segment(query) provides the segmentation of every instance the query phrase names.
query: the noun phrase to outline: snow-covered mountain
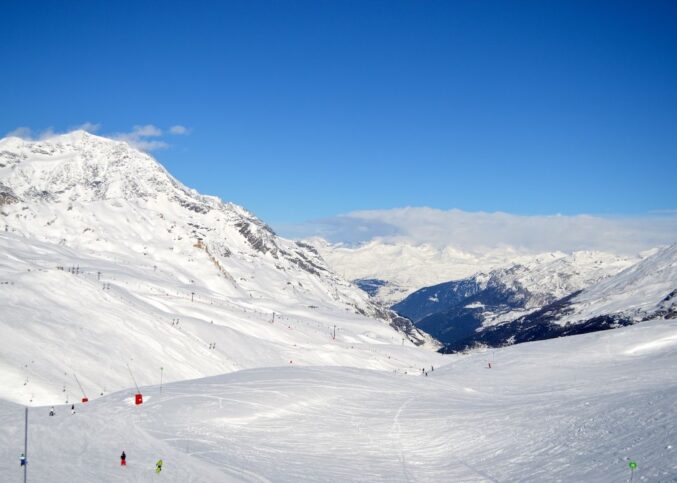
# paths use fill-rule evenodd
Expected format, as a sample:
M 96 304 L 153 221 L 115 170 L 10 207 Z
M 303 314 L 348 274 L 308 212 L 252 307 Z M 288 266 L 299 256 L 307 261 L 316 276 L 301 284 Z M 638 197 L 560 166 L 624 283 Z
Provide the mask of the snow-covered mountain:
M 314 246 L 334 271 L 368 289 L 375 300 L 385 305 L 393 305 L 420 288 L 469 277 L 481 271 L 489 271 L 494 268 L 511 263 L 526 263 L 535 258 L 535 254 L 508 247 L 486 251 L 481 253 L 473 253 L 450 246 L 441 248 L 428 244 L 412 244 L 408 242 L 390 243 L 374 240 L 354 247 L 330 243 L 320 238 L 312 238 L 305 241 Z M 565 256 L 561 253 L 554 255 Z
M 554 253 L 537 256 L 527 262 L 510 265 L 464 279 L 425 288 L 417 291 L 393 307 L 398 313 L 413 320 L 420 327 L 439 338 L 447 344 L 453 344 L 457 341 L 471 336 L 477 331 L 492 325 L 507 322 L 534 311 L 567 295 L 583 289 L 632 265 L 638 258 L 622 257 L 606 253 L 589 251 L 570 254 Z
M 519 284 L 520 291 L 507 290 L 500 285 L 480 291 L 461 301 L 450 310 L 424 318 L 417 324 L 423 328 L 438 329 L 437 333 L 446 344 L 446 350 L 460 350 L 480 344 L 495 346 L 590 332 L 627 325 L 646 320 L 677 317 L 676 303 L 677 287 L 677 244 L 656 251 L 633 265 L 626 259 L 609 260 L 599 265 L 599 271 L 594 271 L 574 280 L 568 279 L 569 284 L 563 284 L 559 292 L 550 288 L 544 292 L 558 295 L 557 300 L 531 296 L 527 286 Z M 618 271 L 621 266 L 629 264 L 628 268 Z M 593 283 L 589 283 L 590 277 L 598 279 Z M 484 303 L 493 299 L 494 303 Z M 588 254 L 585 258 L 592 261 Z
M 373 303 L 363 292 L 331 271 L 313 246 L 280 238 L 265 224 L 241 207 L 189 189 L 172 177 L 156 160 L 124 143 L 78 131 L 41 141 L 27 141 L 16 138 L 0 139 L 0 335 L 1 395 L 22 402 L 61 399 L 64 385 L 72 391 L 74 373 L 94 392 L 129 386 L 128 363 L 144 383 L 157 380 L 160 365 L 170 380 L 182 379 L 280 363 L 360 365 L 399 370 L 429 356 L 406 349 L 414 344 L 437 348 L 435 341 L 412 326 L 410 322 Z M 396 358 L 388 345 L 405 354 Z M 384 344 L 378 352 L 372 344 Z
M 465 305 L 474 304 L 473 308 L 483 307 L 482 315 L 485 324 L 516 317 L 515 313 L 533 311 L 564 296 L 587 287 L 600 280 L 615 274 L 639 261 L 639 257 L 624 257 L 601 252 L 580 251 L 568 255 L 561 253 L 550 253 L 534 257 L 526 262 L 512 264 L 486 272 L 480 272 L 470 277 L 420 289 L 392 307 L 398 312 L 416 322 L 431 315 L 451 310 L 461 302 Z M 465 300 L 472 296 L 473 300 Z

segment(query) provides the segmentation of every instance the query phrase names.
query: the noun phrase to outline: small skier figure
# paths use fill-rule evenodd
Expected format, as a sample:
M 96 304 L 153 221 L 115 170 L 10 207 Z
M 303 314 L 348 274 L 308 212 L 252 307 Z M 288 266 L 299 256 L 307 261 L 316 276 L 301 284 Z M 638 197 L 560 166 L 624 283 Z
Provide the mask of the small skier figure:
M 431 372 L 434 372 L 434 366 L 431 365 Z
M 27 461 L 25 456 L 24 453 L 21 453 L 20 460 L 20 466 L 24 466 L 27 465 Z
M 158 475 L 161 472 L 163 463 L 162 459 L 159 459 L 156 464 L 156 470 L 155 470 Z
M 71 406 L 71 414 L 74 415 L 75 413 L 75 407 L 73 403 Z
M 488 368 L 491 369 L 492 365 L 491 367 L 491 362 L 488 362 Z
M 55 414 L 55 410 L 53 406 L 52 406 L 49 412 L 49 416 L 54 416 Z
M 120 457 L 120 465 L 122 466 L 126 466 L 126 455 L 124 451 L 124 449 Z

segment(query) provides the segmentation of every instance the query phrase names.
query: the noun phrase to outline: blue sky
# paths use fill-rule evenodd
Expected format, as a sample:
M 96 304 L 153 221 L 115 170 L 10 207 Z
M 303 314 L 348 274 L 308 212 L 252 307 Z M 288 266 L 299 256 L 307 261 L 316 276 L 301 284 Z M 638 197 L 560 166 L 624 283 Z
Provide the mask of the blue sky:
M 157 126 L 158 134 L 144 139 L 167 144 L 152 152 L 179 180 L 196 189 L 241 204 L 275 226 L 360 210 L 384 210 L 408 206 L 425 206 L 441 210 L 500 211 L 524 215 L 570 214 L 641 215 L 677 207 L 677 2 L 527 2 L 373 1 L 85 2 L 8 1 L 0 18 L 0 56 L 3 66 L 0 87 L 0 135 L 25 126 L 37 133 L 50 128 L 60 132 L 87 122 L 99 124 L 100 135 L 129 133 L 137 126 Z M 170 126 L 185 126 L 188 132 L 172 136 Z

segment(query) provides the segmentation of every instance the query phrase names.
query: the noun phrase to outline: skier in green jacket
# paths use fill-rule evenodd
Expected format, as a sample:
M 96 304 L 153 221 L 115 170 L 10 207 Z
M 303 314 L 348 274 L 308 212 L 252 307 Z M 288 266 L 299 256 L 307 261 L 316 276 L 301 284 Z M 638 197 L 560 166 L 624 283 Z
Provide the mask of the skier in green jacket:
M 163 463 L 162 459 L 159 459 L 156 464 L 156 470 L 155 470 L 158 475 L 161 472 Z

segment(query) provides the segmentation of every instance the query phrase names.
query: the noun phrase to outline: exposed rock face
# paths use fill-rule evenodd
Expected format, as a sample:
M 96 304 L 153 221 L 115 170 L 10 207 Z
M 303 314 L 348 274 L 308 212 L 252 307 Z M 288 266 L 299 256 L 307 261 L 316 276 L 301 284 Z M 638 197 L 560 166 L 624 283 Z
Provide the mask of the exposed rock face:
M 10 204 L 19 202 L 19 198 L 15 195 L 12 189 L 0 183 L 0 207 L 4 205 L 8 205 Z

